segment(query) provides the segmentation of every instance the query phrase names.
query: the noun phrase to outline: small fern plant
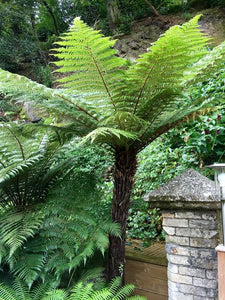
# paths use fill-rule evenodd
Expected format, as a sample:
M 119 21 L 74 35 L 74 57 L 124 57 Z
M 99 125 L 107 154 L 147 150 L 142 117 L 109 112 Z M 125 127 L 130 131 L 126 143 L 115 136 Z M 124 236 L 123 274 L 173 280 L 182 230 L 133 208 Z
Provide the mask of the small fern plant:
M 108 287 L 103 288 L 99 290 L 94 289 L 93 283 L 84 284 L 81 282 L 77 283 L 70 291 L 66 291 L 58 289 L 51 288 L 48 284 L 44 284 L 37 286 L 32 290 L 29 290 L 25 284 L 22 281 L 18 279 L 15 280 L 14 284 L 10 287 L 5 284 L 0 284 L 0 300 L 22 300 L 20 299 L 28 300 L 90 300 L 127 300 L 125 299 L 134 300 L 145 300 L 146 298 L 139 296 L 130 296 L 134 290 L 134 286 L 130 284 L 120 287 L 121 283 L 121 278 L 115 278 Z
M 65 127 L 76 135 L 83 136 L 85 141 L 109 144 L 114 154 L 115 166 L 112 211 L 112 219 L 121 225 L 122 231 L 122 239 L 110 235 L 108 277 L 123 276 L 120 266 L 125 264 L 125 235 L 128 212 L 137 165 L 137 154 L 144 148 L 162 134 L 175 126 L 197 111 L 224 102 L 224 95 L 219 98 L 214 97 L 208 98 L 202 97 L 194 99 L 185 96 L 197 84 L 212 76 L 215 71 L 220 72 L 225 56 L 225 42 L 209 51 L 208 46 L 209 38 L 200 31 L 198 24 L 199 16 L 197 16 L 181 26 L 173 26 L 166 32 L 150 47 L 149 51 L 142 55 L 130 66 L 121 58 L 115 55 L 117 51 L 111 48 L 115 45 L 114 41 L 89 27 L 77 17 L 69 31 L 65 33 L 57 44 L 56 52 L 58 72 L 63 73 L 65 76 L 59 80 L 59 89 L 50 89 L 21 76 L 0 70 L 0 91 L 5 95 L 10 96 L 19 101 L 32 100 L 56 116 L 60 116 L 60 123 L 54 125 L 61 127 Z

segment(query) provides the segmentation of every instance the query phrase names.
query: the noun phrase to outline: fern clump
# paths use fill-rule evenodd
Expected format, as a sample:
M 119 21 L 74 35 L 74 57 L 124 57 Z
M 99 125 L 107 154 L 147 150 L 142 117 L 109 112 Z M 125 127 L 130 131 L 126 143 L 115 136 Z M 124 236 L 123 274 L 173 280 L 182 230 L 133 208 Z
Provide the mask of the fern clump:
M 30 287 L 40 278 L 44 281 L 50 278 L 56 287 L 60 283 L 62 276 L 67 277 L 69 286 L 73 281 L 78 267 L 83 264 L 97 252 L 104 254 L 108 247 L 108 234 L 120 235 L 119 225 L 111 222 L 109 217 L 103 217 L 101 213 L 96 211 L 96 203 L 100 196 L 90 174 L 73 172 L 73 164 L 71 164 L 71 154 L 67 159 L 66 150 L 73 145 L 72 140 L 69 146 L 60 144 L 55 135 L 40 132 L 34 133 L 30 128 L 18 127 L 14 125 L 5 124 L 0 127 L 1 146 L 0 171 L 1 176 L 0 185 L 0 204 L 2 208 L 0 212 L 0 261 L 4 271 L 9 267 L 11 273 L 21 279 Z
M 134 289 L 134 285 L 126 285 L 121 288 L 121 282 L 120 278 L 115 278 L 108 287 L 103 288 L 99 290 L 94 289 L 94 285 L 92 283 L 84 284 L 81 282 L 77 283 L 70 291 L 66 291 L 58 289 L 54 289 L 45 284 L 39 285 L 34 289 L 30 291 L 28 289 L 20 279 L 16 279 L 12 287 L 8 287 L 8 286 L 4 284 L 0 284 L 0 300 L 22 300 L 20 299 L 28 300 L 90 300 L 127 300 L 125 299 L 134 300 L 145 300 L 145 298 L 140 296 L 130 296 Z

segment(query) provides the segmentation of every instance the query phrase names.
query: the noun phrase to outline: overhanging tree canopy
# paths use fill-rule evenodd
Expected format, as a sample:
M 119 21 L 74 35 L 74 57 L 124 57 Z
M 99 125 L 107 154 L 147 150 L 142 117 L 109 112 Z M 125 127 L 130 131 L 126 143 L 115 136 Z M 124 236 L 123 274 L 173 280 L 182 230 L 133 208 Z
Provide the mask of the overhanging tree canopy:
M 137 163 L 136 157 L 137 153 L 159 136 L 180 122 L 187 116 L 200 109 L 212 106 L 215 101 L 224 103 L 224 97 L 217 99 L 186 99 L 183 95 L 195 84 L 212 75 L 215 70 L 219 70 L 224 62 L 225 50 L 225 42 L 211 51 L 207 49 L 208 38 L 201 33 L 198 26 L 199 15 L 190 21 L 182 26 L 173 26 L 155 42 L 148 52 L 142 55 L 133 65 L 129 66 L 125 60 L 116 56 L 116 50 L 112 49 L 115 42 L 95 31 L 82 22 L 79 18 L 76 18 L 73 25 L 67 33 L 63 35 L 56 49 L 58 60 L 55 64 L 59 67 L 58 72 L 65 73 L 65 77 L 59 80 L 62 89 L 50 89 L 31 81 L 26 78 L 0 70 L 0 91 L 19 100 L 33 100 L 53 113 L 62 117 L 67 121 L 67 128 L 87 140 L 94 142 L 105 143 L 111 146 L 115 154 L 114 191 L 112 210 L 112 219 L 122 225 L 122 239 L 110 236 L 109 265 L 108 273 L 110 278 L 121 274 L 124 263 L 125 250 L 125 233 L 127 216 Z M 65 124 L 58 124 L 58 126 L 65 126 Z

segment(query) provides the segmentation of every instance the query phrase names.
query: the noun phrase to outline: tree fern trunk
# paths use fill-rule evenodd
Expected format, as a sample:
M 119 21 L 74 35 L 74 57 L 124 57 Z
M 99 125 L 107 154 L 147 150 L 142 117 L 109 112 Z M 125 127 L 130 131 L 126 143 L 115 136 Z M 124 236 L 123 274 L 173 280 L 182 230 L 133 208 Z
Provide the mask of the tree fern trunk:
M 122 282 L 124 285 L 124 276 L 125 254 L 125 242 L 126 228 L 128 213 L 134 180 L 134 176 L 136 172 L 137 164 L 136 152 L 131 149 L 128 151 L 124 150 L 120 150 L 116 151 L 115 159 L 114 182 L 113 200 L 112 209 L 112 219 L 121 225 L 122 233 L 121 238 L 110 236 L 109 256 L 108 261 L 108 276 L 109 280 L 110 280 L 117 276 L 122 276 Z

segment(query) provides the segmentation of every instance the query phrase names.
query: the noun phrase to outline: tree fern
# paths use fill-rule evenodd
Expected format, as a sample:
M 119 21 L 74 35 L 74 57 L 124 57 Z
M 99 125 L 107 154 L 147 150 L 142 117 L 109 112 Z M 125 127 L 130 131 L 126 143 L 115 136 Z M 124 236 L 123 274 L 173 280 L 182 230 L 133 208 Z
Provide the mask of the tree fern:
M 55 49 L 58 60 L 56 64 L 59 72 L 64 73 L 65 77 L 60 80 L 61 90 L 52 90 L 37 84 L 23 77 L 0 70 L 0 90 L 5 95 L 9 95 L 23 101 L 31 99 L 53 114 L 61 117 L 61 123 L 56 121 L 54 126 L 63 127 L 80 136 L 85 136 L 85 141 L 89 140 L 101 143 L 108 143 L 114 151 L 115 156 L 114 189 L 112 212 L 112 218 L 122 226 L 122 239 L 110 236 L 109 261 L 109 278 L 119 275 L 123 277 L 120 266 L 124 264 L 126 223 L 130 200 L 137 164 L 137 153 L 159 136 L 183 120 L 188 116 L 202 108 L 211 107 L 216 103 L 214 97 L 190 100 L 185 97 L 195 84 L 204 80 L 206 75 L 210 79 L 215 71 L 220 71 L 225 55 L 225 42 L 211 51 L 207 49 L 208 38 L 198 29 L 198 16 L 183 25 L 172 27 L 156 41 L 149 51 L 136 60 L 130 67 L 121 58 L 114 56 L 116 51 L 110 48 L 115 44 L 109 39 L 104 37 L 98 32 L 90 28 L 77 18 L 69 30 L 58 43 L 59 48 Z M 220 93 L 220 98 L 216 99 L 217 103 L 224 103 L 224 93 Z

